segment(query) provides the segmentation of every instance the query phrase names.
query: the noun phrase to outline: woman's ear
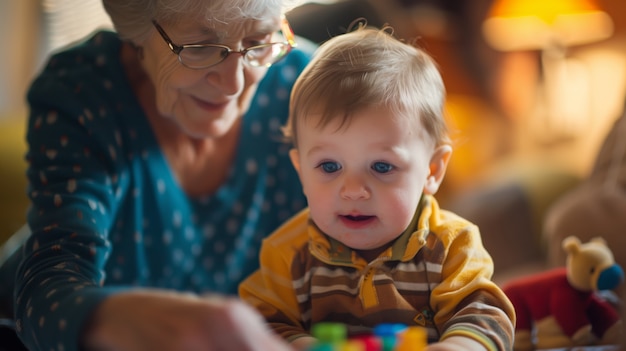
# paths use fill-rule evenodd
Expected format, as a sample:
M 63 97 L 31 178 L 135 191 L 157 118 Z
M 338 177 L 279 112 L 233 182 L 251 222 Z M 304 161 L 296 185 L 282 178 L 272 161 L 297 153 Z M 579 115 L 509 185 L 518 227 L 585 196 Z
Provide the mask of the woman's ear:
M 425 194 L 434 195 L 438 190 L 444 178 L 449 160 L 452 154 L 452 146 L 445 144 L 447 145 L 442 145 L 436 148 L 429 162 L 429 173 L 423 190 Z

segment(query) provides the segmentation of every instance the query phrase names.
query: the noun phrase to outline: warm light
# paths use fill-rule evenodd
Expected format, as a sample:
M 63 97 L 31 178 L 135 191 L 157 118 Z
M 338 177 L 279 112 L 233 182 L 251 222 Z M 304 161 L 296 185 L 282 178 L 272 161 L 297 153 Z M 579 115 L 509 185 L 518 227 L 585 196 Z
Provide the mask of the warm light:
M 496 0 L 490 10 L 489 17 L 503 17 L 507 18 L 531 16 L 538 17 L 546 23 L 552 23 L 558 15 L 567 14 L 574 14 L 599 11 L 599 8 L 592 1 L 578 0 Z
M 515 50 L 544 49 L 551 46 L 558 46 L 563 47 L 588 43 L 608 38 L 612 35 L 613 25 L 610 17 L 591 1 L 587 0 L 496 0 L 493 5 L 483 25 L 483 32 L 488 43 L 498 50 L 509 51 Z

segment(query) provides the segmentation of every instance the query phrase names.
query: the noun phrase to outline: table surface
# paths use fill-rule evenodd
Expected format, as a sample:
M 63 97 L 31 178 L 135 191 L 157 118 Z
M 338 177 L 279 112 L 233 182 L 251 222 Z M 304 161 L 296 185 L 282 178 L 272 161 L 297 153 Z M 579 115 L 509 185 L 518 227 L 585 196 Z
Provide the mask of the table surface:
M 618 345 L 603 345 L 601 346 L 580 346 L 565 348 L 542 349 L 536 351 L 621 351 L 625 350 Z

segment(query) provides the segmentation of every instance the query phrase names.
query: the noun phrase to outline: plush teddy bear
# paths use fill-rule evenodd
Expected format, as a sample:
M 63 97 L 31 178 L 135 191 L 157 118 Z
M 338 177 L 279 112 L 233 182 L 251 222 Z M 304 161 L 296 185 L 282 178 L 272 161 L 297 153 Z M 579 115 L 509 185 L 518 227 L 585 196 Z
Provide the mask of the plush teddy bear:
M 621 267 L 615 263 L 613 255 L 602 238 L 594 238 L 583 245 L 577 237 L 571 236 L 563 239 L 562 246 L 567 254 L 566 266 L 512 280 L 503 286 L 503 290 L 512 302 L 516 312 L 517 320 L 515 332 L 514 349 L 522 351 L 599 344 L 618 344 L 623 326 L 616 306 L 600 296 L 597 292 L 603 290 L 612 290 L 624 281 L 624 273 Z

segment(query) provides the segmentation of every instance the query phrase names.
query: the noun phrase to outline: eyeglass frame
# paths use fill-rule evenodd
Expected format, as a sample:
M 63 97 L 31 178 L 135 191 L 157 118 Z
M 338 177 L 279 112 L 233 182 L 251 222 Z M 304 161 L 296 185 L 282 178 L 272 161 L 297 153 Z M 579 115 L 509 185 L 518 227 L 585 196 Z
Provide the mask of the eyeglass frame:
M 162 27 L 158 23 L 154 18 L 151 22 L 157 30 L 172 52 L 177 55 L 178 61 L 185 67 L 197 70 L 205 69 L 219 64 L 226 60 L 231 54 L 236 53 L 240 54 L 243 58 L 245 63 L 253 67 L 268 67 L 284 58 L 293 48 L 297 47 L 294 34 L 288 21 L 285 16 L 282 15 L 280 29 L 285 39 L 285 42 L 273 42 L 252 46 L 238 50 L 233 50 L 228 46 L 220 44 L 191 44 L 175 45 Z M 226 50 L 226 54 L 218 61 L 210 65 L 199 67 L 189 67 L 183 60 L 180 53 L 186 48 L 204 48 L 206 47 L 212 47 Z M 274 61 L 268 64 L 255 66 L 250 64 L 246 58 L 246 54 L 251 51 L 256 49 L 274 46 L 274 45 L 279 44 L 287 45 L 287 49 L 285 53 Z

